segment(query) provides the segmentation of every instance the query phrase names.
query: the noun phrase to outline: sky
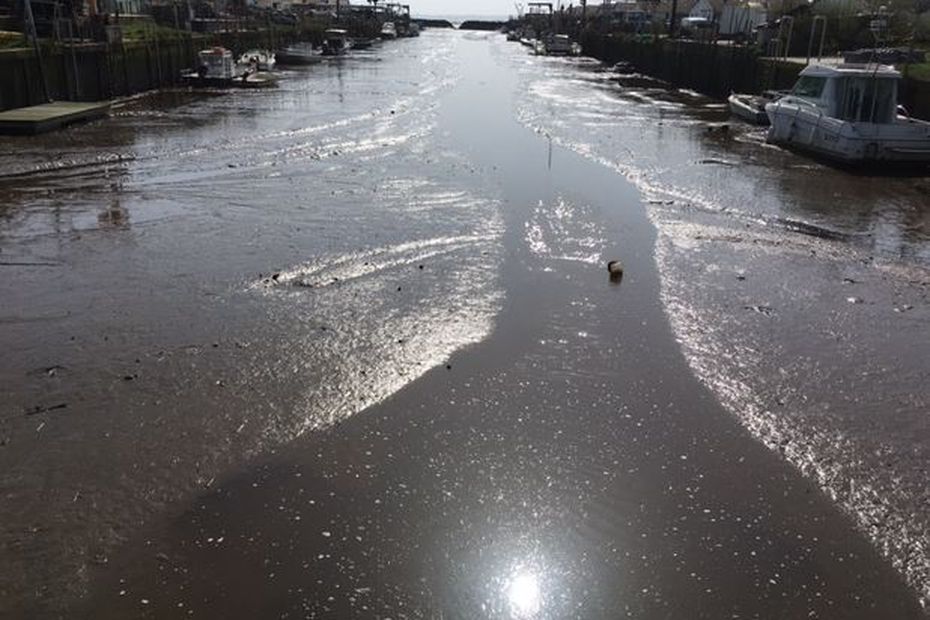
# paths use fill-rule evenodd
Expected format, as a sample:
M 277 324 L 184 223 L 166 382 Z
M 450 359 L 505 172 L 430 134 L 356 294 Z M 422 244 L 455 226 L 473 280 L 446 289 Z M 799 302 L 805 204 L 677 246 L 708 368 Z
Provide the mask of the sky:
M 404 0 L 404 3 L 409 3 L 411 7 L 411 13 L 415 16 L 476 16 L 505 17 L 516 14 L 515 4 L 513 0 Z M 589 4 L 599 4 L 601 0 L 591 0 Z M 558 0 L 547 0 L 557 6 Z M 564 0 L 567 7 L 569 0 Z M 522 0 L 524 6 L 527 0 Z

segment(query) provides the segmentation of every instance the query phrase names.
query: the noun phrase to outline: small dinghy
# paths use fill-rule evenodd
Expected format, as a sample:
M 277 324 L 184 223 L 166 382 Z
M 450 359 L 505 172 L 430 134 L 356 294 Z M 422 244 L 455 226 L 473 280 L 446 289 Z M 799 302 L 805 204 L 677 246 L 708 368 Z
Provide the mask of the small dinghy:
M 257 72 L 248 72 L 237 78 L 230 83 L 231 86 L 239 88 L 255 89 L 270 88 L 277 86 L 277 79 L 272 73 L 259 71 Z
M 264 72 L 272 71 L 276 63 L 275 54 L 268 50 L 254 49 L 246 52 L 240 56 L 237 62 L 237 66 L 246 69 L 251 69 Z
M 741 94 L 733 93 L 728 99 L 728 103 L 729 109 L 732 114 L 749 123 L 756 125 L 769 125 L 769 119 L 765 109 L 766 104 L 772 102 L 772 99 L 757 95 Z

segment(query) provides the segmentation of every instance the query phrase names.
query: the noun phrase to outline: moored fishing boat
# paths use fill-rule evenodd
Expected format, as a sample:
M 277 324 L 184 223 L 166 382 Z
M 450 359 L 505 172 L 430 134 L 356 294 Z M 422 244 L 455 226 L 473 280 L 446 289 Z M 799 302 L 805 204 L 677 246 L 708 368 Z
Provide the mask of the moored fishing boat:
M 322 52 L 318 49 L 313 49 L 310 44 L 297 44 L 279 50 L 275 53 L 276 59 L 276 64 L 282 66 L 293 66 L 317 64 L 322 61 Z
M 381 30 L 381 39 L 397 39 L 397 30 L 394 22 L 388 21 L 383 24 Z
M 904 162 L 930 164 L 930 123 L 912 118 L 898 105 L 897 94 L 900 73 L 890 66 L 871 64 L 842 64 L 835 66 L 811 65 L 802 70 L 798 80 L 791 92 L 777 101 L 765 106 L 771 125 L 768 136 L 770 142 L 814 153 L 834 161 L 850 163 L 877 162 Z
M 534 48 L 535 53 L 539 55 L 564 56 L 576 55 L 580 54 L 580 46 L 571 41 L 569 35 L 559 34 L 551 34 L 536 41 Z
M 277 79 L 274 74 L 267 72 L 248 72 L 231 81 L 230 86 L 238 88 L 255 89 L 271 88 L 277 86 Z
M 232 54 L 228 49 L 221 47 L 214 47 L 206 50 L 201 50 L 198 54 L 196 69 L 182 73 L 182 82 L 192 85 L 208 87 L 227 86 L 237 77 Z
M 254 70 L 267 72 L 273 70 L 276 63 L 276 57 L 275 53 L 268 50 L 254 49 L 243 53 L 239 58 L 237 62 L 238 66 Z
M 337 56 L 344 55 L 349 48 L 349 41 L 347 35 L 347 31 L 343 29 L 327 29 L 324 34 L 324 38 L 321 49 L 322 56 Z

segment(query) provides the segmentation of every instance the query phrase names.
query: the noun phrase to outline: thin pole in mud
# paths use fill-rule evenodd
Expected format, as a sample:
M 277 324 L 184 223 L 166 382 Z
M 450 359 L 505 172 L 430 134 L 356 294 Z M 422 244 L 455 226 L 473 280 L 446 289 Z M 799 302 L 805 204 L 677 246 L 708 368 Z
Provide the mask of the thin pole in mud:
M 678 0 L 672 0 L 668 29 L 668 37 L 674 37 L 676 33 L 676 26 L 677 14 Z
M 33 12 L 30 0 L 24 0 L 24 9 L 26 25 L 29 31 L 29 35 L 32 40 L 37 64 L 40 76 L 44 99 L 46 103 L 51 102 L 47 81 L 41 56 L 40 47 L 36 30 Z

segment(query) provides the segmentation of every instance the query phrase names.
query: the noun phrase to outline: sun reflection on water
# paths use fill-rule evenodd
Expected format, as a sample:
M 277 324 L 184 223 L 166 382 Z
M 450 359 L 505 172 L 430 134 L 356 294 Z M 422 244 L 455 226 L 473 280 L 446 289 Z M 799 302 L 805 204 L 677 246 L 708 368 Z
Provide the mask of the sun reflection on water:
M 516 618 L 530 618 L 534 616 L 540 611 L 542 600 L 538 577 L 534 574 L 524 571 L 517 571 L 508 582 L 506 588 L 506 596 L 510 606 L 512 616 Z

